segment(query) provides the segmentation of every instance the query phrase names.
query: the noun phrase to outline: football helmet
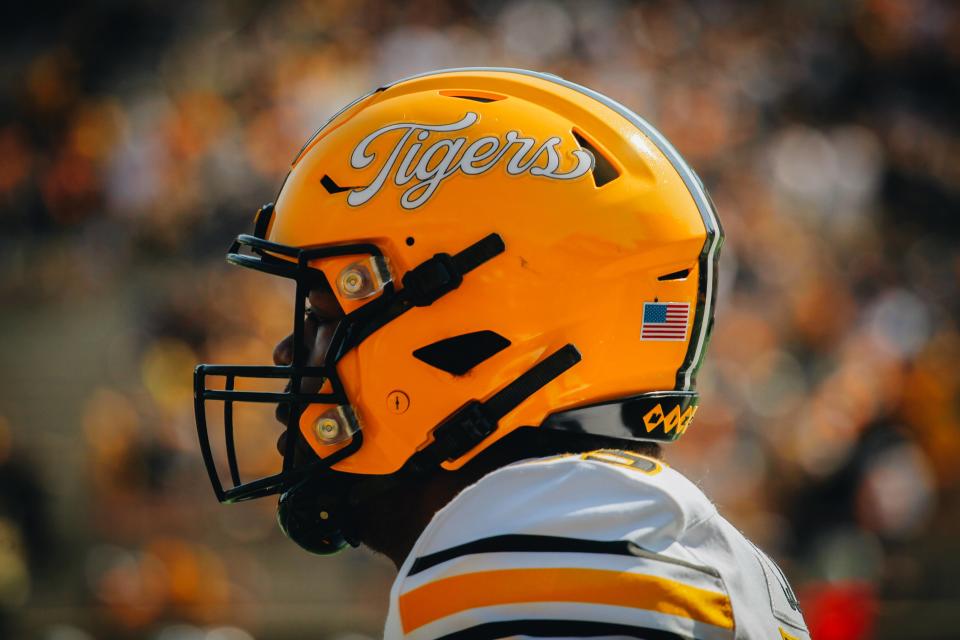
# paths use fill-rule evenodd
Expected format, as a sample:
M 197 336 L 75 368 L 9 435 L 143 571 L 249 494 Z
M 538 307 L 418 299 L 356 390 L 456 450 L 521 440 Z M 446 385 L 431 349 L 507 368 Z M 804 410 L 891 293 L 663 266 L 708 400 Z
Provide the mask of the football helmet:
M 300 150 L 275 202 L 258 210 L 253 235 L 239 235 L 226 257 L 230 263 L 292 280 L 296 286 L 292 344 L 303 344 L 307 297 L 314 289 L 332 293 L 342 309 L 323 365 L 310 365 L 303 349 L 296 348 L 290 366 L 198 365 L 195 374 L 195 408 L 202 453 L 218 500 L 230 502 L 280 493 L 280 524 L 293 539 L 312 551 L 329 552 L 356 541 L 338 512 L 358 480 L 458 469 L 499 440 L 520 429 L 578 431 L 628 440 L 674 440 L 687 430 L 696 408 L 695 376 L 710 336 L 716 293 L 716 266 L 723 232 L 701 180 L 660 133 L 626 107 L 594 91 L 549 74 L 514 69 L 470 68 L 429 72 L 379 88 L 336 113 Z M 245 402 L 283 404 L 287 415 L 286 453 L 280 472 L 242 482 L 234 438 L 244 425 L 234 423 L 234 407 Z M 217 462 L 207 419 L 211 402 L 222 405 L 224 465 Z M 248 379 L 275 380 L 285 391 L 243 391 Z M 315 391 L 305 391 L 304 380 L 323 381 Z M 294 463 L 297 442 L 310 452 Z M 219 469 L 227 469 L 230 486 L 223 484 Z

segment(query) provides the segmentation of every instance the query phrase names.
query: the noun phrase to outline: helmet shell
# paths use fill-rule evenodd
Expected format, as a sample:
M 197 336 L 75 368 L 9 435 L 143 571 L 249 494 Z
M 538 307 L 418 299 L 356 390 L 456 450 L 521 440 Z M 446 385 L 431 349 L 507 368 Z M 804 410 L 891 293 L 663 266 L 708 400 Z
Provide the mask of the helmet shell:
M 278 197 L 267 238 L 297 248 L 364 242 L 376 244 L 385 254 L 395 279 L 437 253 L 457 253 L 493 232 L 502 236 L 507 250 L 468 274 L 459 288 L 426 307 L 413 309 L 378 330 L 338 361 L 338 371 L 364 432 L 364 446 L 333 468 L 360 474 L 391 474 L 430 439 L 431 430 L 470 399 L 486 400 L 554 350 L 572 342 L 583 355 L 581 362 L 537 392 L 501 420 L 497 431 L 475 449 L 444 466 L 456 469 L 498 439 L 523 426 L 539 426 L 551 413 L 648 392 L 690 389 L 707 340 L 713 305 L 716 255 L 722 235 L 700 180 L 658 132 L 630 111 L 602 95 L 552 76 L 517 70 L 466 69 L 437 72 L 400 81 L 358 100 L 328 122 L 299 153 Z M 414 351 L 443 339 L 479 331 L 493 331 L 511 344 L 458 376 L 414 358 Z M 689 304 L 689 320 L 682 340 L 640 339 L 645 304 L 657 301 Z M 324 445 L 310 429 L 317 412 L 307 408 L 300 422 L 305 438 L 322 458 L 343 445 Z M 315 263 L 333 284 L 347 259 Z M 397 391 L 408 400 L 399 412 Z M 341 299 L 348 312 L 358 303 Z

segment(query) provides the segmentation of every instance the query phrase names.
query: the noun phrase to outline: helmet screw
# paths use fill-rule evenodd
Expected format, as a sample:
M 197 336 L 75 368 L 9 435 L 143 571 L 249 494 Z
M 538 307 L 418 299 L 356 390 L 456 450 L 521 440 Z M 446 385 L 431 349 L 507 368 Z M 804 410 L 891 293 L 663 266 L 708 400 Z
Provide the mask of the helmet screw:
M 406 393 L 400 390 L 394 390 L 389 393 L 387 397 L 387 407 L 393 414 L 402 414 L 406 412 L 410 405 L 410 398 Z
M 340 426 L 338 422 L 331 418 L 322 418 L 315 424 L 315 431 L 320 439 L 328 441 L 337 437 L 340 431 Z
M 361 291 L 364 285 L 364 276 L 356 269 L 351 269 L 343 274 L 341 277 L 341 283 L 344 293 L 349 294 L 355 294 Z

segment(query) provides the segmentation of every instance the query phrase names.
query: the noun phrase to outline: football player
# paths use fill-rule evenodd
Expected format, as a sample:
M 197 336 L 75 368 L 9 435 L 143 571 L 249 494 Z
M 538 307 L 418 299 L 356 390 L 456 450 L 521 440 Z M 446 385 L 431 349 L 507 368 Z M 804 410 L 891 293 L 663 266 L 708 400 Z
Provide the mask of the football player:
M 781 570 L 722 517 L 699 489 L 660 460 L 660 443 L 677 440 L 689 427 L 699 404 L 694 379 L 710 339 L 722 229 L 702 182 L 663 136 L 629 109 L 596 92 L 552 75 L 522 70 L 470 68 L 423 74 L 383 87 L 355 101 L 329 120 L 299 152 L 275 203 L 259 209 L 253 234 L 238 236 L 227 261 L 295 283 L 293 332 L 276 346 L 273 366 L 200 365 L 196 371 L 196 414 L 202 452 L 218 499 L 227 503 L 279 494 L 279 526 L 297 544 L 320 555 L 363 544 L 389 557 L 398 568 L 385 629 L 386 638 L 608 637 L 784 640 L 809 638 L 798 603 Z M 278 443 L 283 469 L 255 480 L 242 477 L 236 442 L 245 426 L 233 423 L 236 409 L 244 402 L 275 404 L 285 430 Z M 206 419 L 213 403 L 222 404 L 226 464 L 219 468 Z M 283 392 L 248 390 L 263 378 L 287 384 Z

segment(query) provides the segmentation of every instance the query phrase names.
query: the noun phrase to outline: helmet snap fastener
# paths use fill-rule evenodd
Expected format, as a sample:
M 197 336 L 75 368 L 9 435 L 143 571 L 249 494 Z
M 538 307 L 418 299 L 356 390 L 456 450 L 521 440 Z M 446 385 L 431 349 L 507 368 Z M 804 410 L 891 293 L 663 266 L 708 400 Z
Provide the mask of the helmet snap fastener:
M 358 300 L 370 297 L 380 292 L 392 280 L 386 258 L 382 256 L 373 256 L 368 259 L 352 263 L 345 267 L 338 275 L 336 281 L 340 295 L 350 300 Z
M 312 431 L 320 445 L 334 445 L 350 439 L 361 427 L 355 412 L 349 405 L 341 405 L 331 407 L 312 420 Z
M 363 288 L 365 283 L 365 279 L 358 269 L 350 269 L 341 276 L 341 286 L 345 294 L 354 295 L 360 292 Z
M 340 432 L 340 425 L 335 419 L 322 417 L 315 423 L 315 430 L 320 440 L 329 441 L 336 439 Z

